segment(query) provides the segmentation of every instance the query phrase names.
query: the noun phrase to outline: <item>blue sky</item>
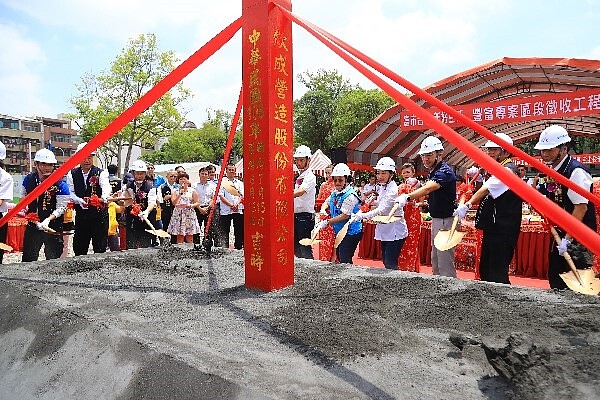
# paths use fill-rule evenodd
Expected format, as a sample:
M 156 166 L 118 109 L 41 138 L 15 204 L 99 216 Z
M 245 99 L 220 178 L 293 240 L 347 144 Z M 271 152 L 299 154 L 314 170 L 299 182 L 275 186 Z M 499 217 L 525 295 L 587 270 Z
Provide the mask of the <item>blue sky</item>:
M 533 0 L 295 0 L 292 5 L 295 13 L 331 32 L 422 88 L 456 73 L 503 57 L 552 57 L 600 59 L 600 0 L 543 1 Z M 182 61 L 241 14 L 241 0 L 208 1 L 204 0 L 107 0 L 94 2 L 82 0 L 0 0 L 0 114 L 29 116 L 40 115 L 53 117 L 60 112 L 73 112 L 69 100 L 76 92 L 75 86 L 86 72 L 96 74 L 108 68 L 129 39 L 143 33 L 156 33 L 161 50 L 173 50 Z M 189 111 L 187 118 L 197 123 L 205 119 L 207 108 L 234 111 L 241 82 L 241 38 L 239 32 L 233 40 L 183 81 L 196 95 L 186 106 Z M 346 78 L 368 89 L 374 86 L 300 27 L 294 27 L 294 73 L 324 69 L 336 69 Z M 294 87 L 295 98 L 301 97 L 305 90 L 297 81 Z

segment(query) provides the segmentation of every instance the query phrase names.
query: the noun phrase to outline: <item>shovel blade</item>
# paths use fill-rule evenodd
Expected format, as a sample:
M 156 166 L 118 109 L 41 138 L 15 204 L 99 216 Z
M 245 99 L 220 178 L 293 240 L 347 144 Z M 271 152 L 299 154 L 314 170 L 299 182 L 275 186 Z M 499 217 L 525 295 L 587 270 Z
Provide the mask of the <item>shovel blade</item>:
M 322 241 L 319 239 L 314 239 L 314 240 L 310 238 L 304 238 L 299 240 L 299 244 L 305 246 L 312 246 L 312 245 L 320 243 Z
M 238 197 L 242 197 L 241 194 L 235 186 L 229 181 L 222 181 L 222 185 L 225 190 L 232 195 Z
M 5 243 L 0 242 L 0 249 L 4 251 L 9 251 L 9 252 L 13 250 L 13 247 Z
M 371 220 L 377 223 L 385 223 L 383 224 L 391 223 L 402 220 L 404 219 L 401 217 L 394 216 L 390 217 L 386 215 L 380 215 L 375 217 Z
M 159 229 L 156 230 L 146 229 L 146 232 L 150 233 L 159 237 L 165 238 L 169 238 L 171 235 L 163 230 Z
M 455 231 L 439 231 L 434 239 L 434 244 L 435 248 L 441 251 L 445 251 L 450 249 L 454 247 L 461 241 L 465 234 L 465 232 L 458 231 L 454 230 Z
M 600 279 L 595 277 L 595 273 L 593 269 L 589 268 L 591 269 L 577 270 L 581 283 L 580 283 L 575 274 L 571 271 L 564 273 L 560 274 L 560 276 L 570 289 L 576 292 L 584 294 L 597 296 L 600 292 Z

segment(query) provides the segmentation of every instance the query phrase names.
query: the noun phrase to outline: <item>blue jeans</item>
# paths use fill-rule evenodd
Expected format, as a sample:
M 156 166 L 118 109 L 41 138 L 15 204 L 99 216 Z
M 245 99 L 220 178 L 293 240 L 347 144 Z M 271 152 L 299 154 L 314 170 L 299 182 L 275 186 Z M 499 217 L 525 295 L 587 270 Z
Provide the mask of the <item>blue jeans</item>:
M 355 253 L 357 247 L 363 235 L 362 231 L 356 234 L 352 235 L 346 235 L 336 250 L 336 253 L 340 263 L 352 263 L 352 259 Z
M 405 238 L 392 241 L 381 241 L 382 260 L 386 269 L 398 269 L 398 261 L 399 255 L 405 241 Z

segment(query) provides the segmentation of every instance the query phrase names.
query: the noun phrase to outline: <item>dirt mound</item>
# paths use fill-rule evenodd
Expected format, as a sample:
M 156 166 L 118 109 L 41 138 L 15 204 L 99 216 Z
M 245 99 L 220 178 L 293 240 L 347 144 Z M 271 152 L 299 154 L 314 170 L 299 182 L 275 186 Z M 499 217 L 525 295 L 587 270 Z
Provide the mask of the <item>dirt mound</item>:
M 546 291 L 317 262 L 297 260 L 294 286 L 266 294 L 243 286 L 243 252 L 218 251 L 210 255 L 178 247 L 84 256 L 66 260 L 2 266 L 0 273 L 3 297 L 0 306 L 0 332 L 2 352 L 0 371 L 0 397 L 45 397 L 80 398 L 97 396 L 98 382 L 111 382 L 107 398 L 192 398 L 203 390 L 205 398 L 243 398 L 330 399 L 349 398 L 540 399 L 600 398 L 599 374 L 595 365 L 600 359 L 600 300 L 567 292 Z M 43 378 L 32 378 L 34 370 Z

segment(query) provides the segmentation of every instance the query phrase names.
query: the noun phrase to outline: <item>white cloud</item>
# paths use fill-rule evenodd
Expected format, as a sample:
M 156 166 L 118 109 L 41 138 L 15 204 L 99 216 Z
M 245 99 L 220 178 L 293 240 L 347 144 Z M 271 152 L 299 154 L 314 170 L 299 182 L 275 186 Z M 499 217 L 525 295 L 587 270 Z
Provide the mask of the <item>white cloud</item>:
M 0 57 L 0 102 L 0 109 L 2 113 L 29 116 L 35 114 L 41 114 L 51 109 L 43 100 L 42 85 L 42 79 L 38 71 L 46 61 L 46 57 L 42 49 L 36 42 L 26 38 L 23 29 L 13 25 L 0 24 L 0 46 L 3 52 L 3 57 Z

